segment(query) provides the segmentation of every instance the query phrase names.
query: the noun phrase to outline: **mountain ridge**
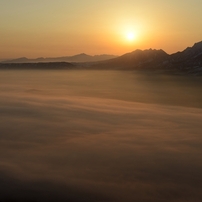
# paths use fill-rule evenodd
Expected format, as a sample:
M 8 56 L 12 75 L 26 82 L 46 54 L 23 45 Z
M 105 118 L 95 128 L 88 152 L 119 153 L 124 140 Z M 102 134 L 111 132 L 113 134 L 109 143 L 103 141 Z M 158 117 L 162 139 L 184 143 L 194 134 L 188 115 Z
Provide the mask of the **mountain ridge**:
M 98 55 L 93 55 L 93 56 L 83 53 L 82 53 L 75 55 L 71 56 L 53 57 L 45 57 L 47 58 L 41 57 L 33 59 L 30 59 L 26 57 L 22 57 L 14 59 L 6 60 L 0 62 L 2 63 L 30 63 L 47 62 L 92 62 L 105 60 L 114 58 L 119 56 L 113 55 L 104 54 Z
M 167 54 L 166 52 L 161 49 L 157 50 L 156 49 L 152 49 L 140 50 L 138 49 L 129 53 L 127 53 L 119 57 L 111 59 L 107 61 L 103 61 L 92 65 L 91 68 L 104 69 L 109 69 L 132 70 L 157 70 L 172 71 L 185 73 L 198 74 L 202 74 L 202 41 L 196 43 L 191 47 L 189 47 L 182 51 L 171 54 Z
M 118 57 L 107 59 L 100 61 L 94 60 L 96 61 L 80 62 L 75 63 L 69 62 L 63 62 L 59 61 L 53 62 L 40 62 L 43 58 L 39 58 L 35 59 L 36 63 L 27 62 L 29 63 L 23 63 L 20 61 L 26 60 L 30 60 L 24 57 L 22 58 L 18 58 L 17 62 L 11 63 L 1 63 L 0 68 L 16 68 L 20 67 L 19 63 L 24 64 L 28 64 L 23 66 L 24 69 L 29 64 L 31 64 L 30 68 L 43 68 L 48 69 L 48 64 L 52 68 L 58 69 L 56 68 L 65 69 L 91 69 L 124 70 L 158 70 L 166 72 L 173 72 L 179 74 L 185 74 L 202 75 L 202 41 L 195 43 L 192 47 L 188 47 L 182 51 L 171 54 L 167 54 L 166 52 L 161 49 L 158 50 L 154 49 L 150 49 L 142 50 L 138 49 L 136 50 Z M 85 58 L 87 60 L 88 57 L 92 58 L 97 56 L 91 56 L 83 53 L 73 56 L 73 60 Z M 65 57 L 61 57 L 57 59 L 60 60 Z M 110 55 L 103 55 L 107 57 Z

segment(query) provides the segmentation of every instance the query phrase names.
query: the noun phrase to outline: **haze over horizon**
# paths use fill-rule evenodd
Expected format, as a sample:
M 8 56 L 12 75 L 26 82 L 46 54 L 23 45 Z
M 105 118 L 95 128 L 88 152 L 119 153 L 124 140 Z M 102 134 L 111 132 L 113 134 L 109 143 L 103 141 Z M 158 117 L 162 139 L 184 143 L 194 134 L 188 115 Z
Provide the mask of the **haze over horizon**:
M 2 0 L 0 3 L 0 20 L 1 28 L 0 35 L 2 40 L 0 42 L 0 59 L 24 57 L 30 58 L 45 57 L 55 57 L 85 53 L 91 55 L 109 54 L 120 55 L 138 49 L 162 49 L 170 54 L 182 50 L 196 42 L 201 41 L 202 31 L 201 12 L 202 2 L 198 0 L 177 1 L 171 0 L 160 1 L 156 0 L 152 1 L 147 0 L 139 1 L 126 0 L 124 1 L 101 1 L 93 0 L 77 1 L 79 0 L 72 1 L 58 0 L 57 2 L 52 0 L 45 0 L 41 1 L 37 0 L 30 2 L 23 0 L 11 1 Z

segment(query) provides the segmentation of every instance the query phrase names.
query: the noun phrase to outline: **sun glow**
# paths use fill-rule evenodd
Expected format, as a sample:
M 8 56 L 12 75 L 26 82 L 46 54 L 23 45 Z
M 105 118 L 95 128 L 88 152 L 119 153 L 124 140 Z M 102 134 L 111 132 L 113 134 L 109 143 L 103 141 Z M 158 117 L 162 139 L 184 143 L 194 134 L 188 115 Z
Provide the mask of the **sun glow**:
M 126 34 L 126 38 L 128 41 L 132 41 L 135 40 L 135 36 L 136 37 L 134 32 L 129 32 Z
M 132 42 L 133 41 L 136 39 L 136 34 L 133 32 L 127 32 L 126 34 L 126 38 L 127 40 Z

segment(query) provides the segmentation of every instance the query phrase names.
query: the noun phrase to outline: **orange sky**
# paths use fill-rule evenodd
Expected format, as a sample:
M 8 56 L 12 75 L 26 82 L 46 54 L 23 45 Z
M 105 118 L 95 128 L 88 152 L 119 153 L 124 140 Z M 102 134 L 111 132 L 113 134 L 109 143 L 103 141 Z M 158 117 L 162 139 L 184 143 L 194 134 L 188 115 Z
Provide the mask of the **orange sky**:
M 23 57 L 23 56 L 31 58 L 42 57 L 53 57 L 71 55 L 83 53 L 94 55 L 97 54 L 111 54 L 120 55 L 138 49 L 145 49 L 149 48 L 162 49 L 169 53 L 183 50 L 188 46 L 192 46 L 194 43 L 202 40 L 202 11 L 201 13 L 202 4 L 202 0 L 163 0 L 144 0 L 140 1 L 130 0 L 111 1 L 105 0 L 100 1 L 96 0 L 73 0 L 75 1 L 60 0 L 56 1 L 52 0 L 35 0 L 31 1 L 23 0 L 1 0 L 0 5 L 0 38 L 0 59 Z M 128 32 L 133 32 L 136 36 L 134 40 L 129 41 L 126 36 Z

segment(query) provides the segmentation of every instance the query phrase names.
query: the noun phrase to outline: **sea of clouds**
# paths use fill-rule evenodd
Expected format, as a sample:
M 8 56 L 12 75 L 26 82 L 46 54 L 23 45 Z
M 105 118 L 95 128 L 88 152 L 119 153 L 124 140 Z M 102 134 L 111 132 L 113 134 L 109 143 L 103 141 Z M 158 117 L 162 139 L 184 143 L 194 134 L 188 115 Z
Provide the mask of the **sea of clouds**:
M 91 75 L 91 83 L 89 84 L 87 72 L 82 73 L 77 81 L 79 72 L 75 72 L 76 77 L 60 76 L 61 73 L 31 72 L 1 72 L 0 102 L 0 201 L 69 201 L 73 202 L 122 201 L 130 202 L 134 201 L 149 202 L 179 202 L 183 201 L 190 202 L 198 202 L 202 200 L 201 186 L 202 182 L 202 108 L 189 106 L 169 105 L 156 102 L 138 102 L 131 99 L 130 93 L 124 98 L 116 92 L 111 98 L 98 90 L 103 81 L 104 92 L 116 89 L 115 81 L 124 84 L 120 79 L 120 73 L 114 73 L 110 76 L 111 80 L 103 73 L 102 81 L 95 82 L 95 78 Z M 113 83 L 113 87 L 109 87 L 109 80 Z M 69 79 L 71 83 L 64 82 Z M 95 77 L 100 73 L 96 72 L 95 76 Z M 141 94 L 139 90 L 139 100 Z

